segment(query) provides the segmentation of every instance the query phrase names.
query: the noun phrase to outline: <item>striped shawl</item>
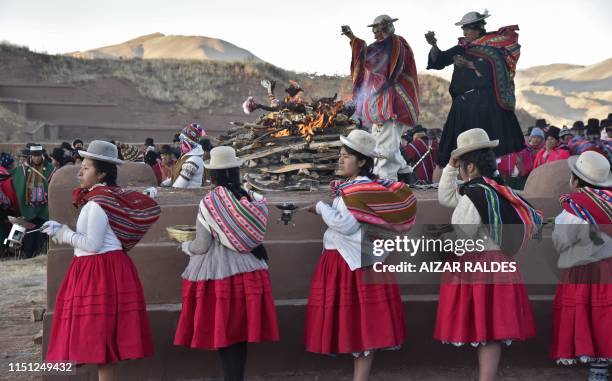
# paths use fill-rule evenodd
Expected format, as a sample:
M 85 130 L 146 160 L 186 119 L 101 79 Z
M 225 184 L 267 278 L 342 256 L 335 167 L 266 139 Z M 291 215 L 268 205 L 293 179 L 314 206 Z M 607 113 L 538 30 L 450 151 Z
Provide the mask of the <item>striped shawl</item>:
M 90 190 L 78 188 L 73 191 L 73 203 L 75 207 L 79 208 L 89 201 L 93 201 L 100 205 L 106 213 L 108 217 L 109 225 L 121 243 L 124 250 L 127 251 L 133 248 L 142 238 L 154 223 L 158 220 L 161 213 L 161 208 L 153 199 L 137 191 L 127 190 L 118 187 L 98 186 Z
M 268 211 L 265 199 L 261 201 L 249 201 L 245 196 L 238 200 L 231 191 L 224 187 L 217 186 L 203 198 L 200 204 L 198 219 L 211 233 L 217 239 L 225 246 L 240 253 L 249 253 L 262 243 L 265 235 L 268 216 Z
M 543 221 L 543 215 L 541 211 L 537 210 L 508 186 L 502 185 L 490 178 L 483 177 L 472 180 L 464 185 L 461 191 L 470 198 L 478 211 L 484 224 L 488 226 L 492 240 L 506 252 L 516 252 L 539 231 Z M 517 239 L 515 232 L 516 227 L 520 227 L 522 234 L 522 239 Z M 504 237 L 504 230 L 510 233 Z
M 414 225 L 416 218 L 416 198 L 407 185 L 402 182 L 396 182 L 389 180 L 373 180 L 366 178 L 360 178 L 344 182 L 334 181 L 330 184 L 333 192 L 337 196 L 341 196 L 348 209 L 359 222 L 370 224 L 388 230 L 399 232 L 406 232 Z
M 589 187 L 580 188 L 576 193 L 562 195 L 560 198 L 561 205 L 566 211 L 582 219 L 590 224 L 605 225 L 612 224 L 612 191 L 604 189 L 597 189 Z

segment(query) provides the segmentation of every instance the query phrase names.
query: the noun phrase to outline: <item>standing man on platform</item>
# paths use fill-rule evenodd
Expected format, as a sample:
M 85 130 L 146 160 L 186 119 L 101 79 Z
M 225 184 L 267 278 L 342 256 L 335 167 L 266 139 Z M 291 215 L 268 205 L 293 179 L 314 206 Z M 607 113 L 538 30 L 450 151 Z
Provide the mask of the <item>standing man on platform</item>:
M 403 173 L 409 169 L 400 152 L 401 136 L 411 127 L 417 124 L 419 112 L 419 102 L 418 97 L 419 89 L 416 68 L 412 50 L 405 39 L 395 34 L 394 22 L 398 20 L 387 15 L 382 15 L 375 18 L 371 26 L 376 41 L 369 45 L 363 40 L 356 37 L 348 25 L 342 26 L 342 34 L 349 37 L 352 51 L 351 72 L 353 87 L 353 100 L 356 106 L 354 117 L 359 118 L 366 127 L 371 127 L 371 131 L 376 140 L 376 151 L 380 156 L 376 161 L 375 173 L 382 178 L 397 180 L 398 172 Z
M 523 150 L 525 146 L 523 135 L 515 113 L 515 95 L 514 78 L 521 47 L 518 43 L 518 25 L 512 25 L 503 27 L 493 32 L 486 32 L 484 20 L 490 16 L 486 10 L 484 13 L 468 12 L 456 25 L 461 27 L 463 35 L 455 46 L 444 51 L 438 47 L 436 35 L 432 30 L 425 35 L 427 43 L 431 45 L 427 69 L 441 70 L 452 65 L 454 68 L 449 90 L 452 98 L 452 104 L 441 136 L 437 161 L 438 166 L 442 168 L 448 164 L 452 151 L 456 148 L 458 136 L 465 131 L 476 128 L 484 129 L 491 140 L 499 140 L 499 144 L 494 150 L 497 157 Z

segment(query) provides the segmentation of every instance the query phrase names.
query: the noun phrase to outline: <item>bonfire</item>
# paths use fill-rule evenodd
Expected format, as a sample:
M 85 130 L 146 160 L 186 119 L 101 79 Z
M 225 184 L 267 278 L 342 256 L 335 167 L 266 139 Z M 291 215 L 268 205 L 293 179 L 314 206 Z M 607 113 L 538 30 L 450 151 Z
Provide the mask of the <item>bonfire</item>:
M 227 134 L 220 137 L 220 144 L 233 146 L 241 158 L 245 160 L 245 181 L 260 191 L 302 190 L 317 190 L 320 184 L 329 182 L 334 176 L 340 147 L 339 136 L 348 134 L 358 123 L 350 118 L 354 109 L 335 97 L 323 98 L 302 107 L 269 112 L 261 116 L 253 123 L 232 123 L 235 127 Z

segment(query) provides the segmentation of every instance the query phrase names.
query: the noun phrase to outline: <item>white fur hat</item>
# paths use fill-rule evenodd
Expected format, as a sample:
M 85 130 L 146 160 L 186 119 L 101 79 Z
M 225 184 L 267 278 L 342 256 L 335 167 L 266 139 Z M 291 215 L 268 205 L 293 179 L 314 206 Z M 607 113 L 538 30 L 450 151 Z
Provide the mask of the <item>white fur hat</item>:
M 384 23 L 388 24 L 392 24 L 393 22 L 398 21 L 398 18 L 391 18 L 390 16 L 386 15 L 381 15 L 377 17 L 373 20 L 372 24 L 368 25 L 368 27 L 373 27 Z
M 462 26 L 474 23 L 485 19 L 491 16 L 490 15 L 487 10 L 486 8 L 483 14 L 474 11 L 466 13 L 459 22 L 455 23 L 456 26 Z

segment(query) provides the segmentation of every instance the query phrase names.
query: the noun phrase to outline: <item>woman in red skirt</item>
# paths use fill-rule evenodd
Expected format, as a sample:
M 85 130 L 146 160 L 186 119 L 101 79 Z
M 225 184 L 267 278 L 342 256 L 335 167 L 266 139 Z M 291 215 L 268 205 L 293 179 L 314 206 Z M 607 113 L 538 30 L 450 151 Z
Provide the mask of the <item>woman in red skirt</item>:
M 369 377 L 374 351 L 385 349 L 398 349 L 405 341 L 406 331 L 402 304 L 398 287 L 393 279 L 365 279 L 364 274 L 372 275 L 366 256 L 362 256 L 362 231 L 372 226 L 404 233 L 413 226 L 416 212 L 416 198 L 404 183 L 378 179 L 373 173 L 376 140 L 367 132 L 354 129 L 348 137 L 340 137 L 343 144 L 339 160 L 339 175 L 349 180 L 342 182 L 331 182 L 335 197 L 331 206 L 321 201 L 310 206 L 309 210 L 320 215 L 328 228 L 324 235 L 324 250 L 313 276 L 308 301 L 305 323 L 305 345 L 308 352 L 332 355 L 339 354 L 352 354 L 354 358 L 354 380 L 363 381 Z
M 74 247 L 74 256 L 57 295 L 50 338 L 46 358 L 47 362 L 70 362 L 78 364 L 97 364 L 99 380 L 117 380 L 116 365 L 118 361 L 148 357 L 153 353 L 150 331 L 143 291 L 136 268 L 126 252 L 134 246 L 159 217 L 161 210 L 155 201 L 139 192 L 123 190 L 116 185 L 117 166 L 123 163 L 117 157 L 117 149 L 113 144 L 102 141 L 92 141 L 87 151 L 79 151 L 80 156 L 84 158 L 79 173 L 79 188 L 73 192 L 74 206 L 80 209 L 75 231 L 54 221 L 45 222 L 44 230 L 57 244 L 67 244 Z
M 196 240 L 182 243 L 182 249 L 190 258 L 189 263 L 183 274 L 182 309 L 173 344 L 204 350 L 217 350 L 220 355 L 225 381 L 243 381 L 247 352 L 247 343 L 274 341 L 279 339 L 276 314 L 268 270 L 266 252 L 262 244 L 266 228 L 268 213 L 265 199 L 259 195 L 241 188 L 239 167 L 241 163 L 233 148 L 222 146 L 211 149 L 211 159 L 203 164 L 209 171 L 211 181 L 214 187 L 201 201 L 196 222 Z
M 494 380 L 501 353 L 501 343 L 509 344 L 514 340 L 523 340 L 535 336 L 535 325 L 527 293 L 518 268 L 513 272 L 510 266 L 512 262 L 511 256 L 519 250 L 524 240 L 530 238 L 541 224 L 543 216 L 497 177 L 496 157 L 492 149 L 499 141 L 491 141 L 483 129 L 472 129 L 460 134 L 457 140 L 457 149 L 452 152 L 450 162 L 444 169 L 439 183 L 438 198 L 442 205 L 455 208 L 452 217 L 453 227 L 467 239 L 483 239 L 482 251 L 462 255 L 450 253 L 453 262 L 458 262 L 464 271 L 456 273 L 446 272 L 442 274 L 436 324 L 434 335 L 435 339 L 458 346 L 469 344 L 477 348 L 479 364 L 479 381 Z M 486 265 L 495 262 L 510 268 L 507 272 L 490 273 L 469 271 L 467 266 Z M 460 189 L 457 184 L 458 174 L 465 182 Z
M 580 155 L 571 157 L 568 162 L 572 175 L 570 181 L 574 193 L 561 196 L 561 203 L 564 210 L 555 218 L 555 226 L 552 237 L 555 246 L 560 255 L 557 266 L 561 269 L 561 281 L 558 286 L 553 304 L 553 325 L 550 355 L 560 364 L 569 365 L 579 362 L 591 364 L 589 381 L 607 381 L 607 368 L 612 359 L 612 238 L 612 176 L 608 160 L 599 153 L 588 151 Z

